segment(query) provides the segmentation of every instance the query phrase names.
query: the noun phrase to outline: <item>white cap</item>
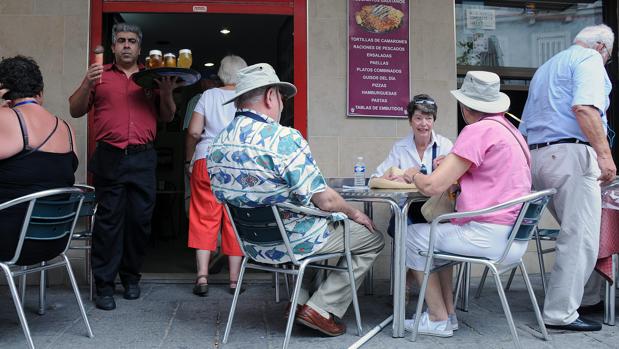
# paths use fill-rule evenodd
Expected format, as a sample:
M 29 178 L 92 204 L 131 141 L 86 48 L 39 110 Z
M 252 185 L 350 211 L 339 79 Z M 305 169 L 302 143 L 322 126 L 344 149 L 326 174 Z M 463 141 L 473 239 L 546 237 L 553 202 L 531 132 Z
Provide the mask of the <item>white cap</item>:
M 179 54 L 183 54 L 186 53 L 191 54 L 191 50 L 189 49 L 181 49 L 180 51 L 179 49 Z
M 163 55 L 165 56 L 163 57 L 171 57 L 169 56 L 173 57 L 176 57 L 175 54 L 171 53 L 167 53 Z
M 150 50 L 149 52 L 149 56 L 152 55 L 157 55 L 161 56 L 162 54 L 163 53 L 159 50 Z

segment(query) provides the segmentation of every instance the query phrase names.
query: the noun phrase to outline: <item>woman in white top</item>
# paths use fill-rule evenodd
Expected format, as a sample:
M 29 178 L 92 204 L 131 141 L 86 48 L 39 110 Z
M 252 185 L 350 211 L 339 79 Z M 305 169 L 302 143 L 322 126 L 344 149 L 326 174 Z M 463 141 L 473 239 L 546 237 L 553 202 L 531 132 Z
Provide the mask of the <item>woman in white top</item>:
M 409 135 L 398 141 L 394 145 L 388 156 L 377 168 L 372 177 L 379 177 L 391 180 L 400 180 L 400 178 L 386 171 L 393 166 L 401 169 L 418 168 L 422 173 L 430 174 L 441 160 L 451 151 L 453 144 L 450 140 L 434 132 L 433 128 L 437 115 L 437 105 L 433 98 L 426 94 L 420 94 L 413 97 L 407 108 L 408 119 L 412 131 Z M 409 213 L 409 224 L 425 222 L 420 212 L 420 205 L 412 204 Z M 389 235 L 393 236 L 394 222 L 392 217 L 388 230 Z
M 218 234 L 220 230 L 222 235 L 221 244 L 222 252 L 229 256 L 229 278 L 230 282 L 229 291 L 233 294 L 236 287 L 243 255 L 235 236 L 232 226 L 223 206 L 216 201 L 211 189 L 206 159 L 210 147 L 214 139 L 233 119 L 236 111 L 233 104 L 221 105 L 234 96 L 238 70 L 248 66 L 240 56 L 228 55 L 221 60 L 218 75 L 224 84 L 223 87 L 206 90 L 202 95 L 195 108 L 188 129 L 188 135 L 186 145 L 186 156 L 193 154 L 191 162 L 191 197 L 189 213 L 189 232 L 188 247 L 196 249 L 197 275 L 193 293 L 199 296 L 206 296 L 208 291 L 208 268 L 211 252 L 217 249 Z

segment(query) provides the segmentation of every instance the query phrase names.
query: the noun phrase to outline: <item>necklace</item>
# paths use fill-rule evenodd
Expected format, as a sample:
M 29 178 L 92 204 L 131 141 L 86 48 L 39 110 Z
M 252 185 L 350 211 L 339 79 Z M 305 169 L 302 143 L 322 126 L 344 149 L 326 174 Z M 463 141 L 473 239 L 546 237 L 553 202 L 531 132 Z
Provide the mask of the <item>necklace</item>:
M 22 105 L 31 104 L 37 104 L 39 103 L 35 100 L 24 100 L 26 101 L 22 101 L 15 104 L 14 105 L 13 107 L 17 107 Z

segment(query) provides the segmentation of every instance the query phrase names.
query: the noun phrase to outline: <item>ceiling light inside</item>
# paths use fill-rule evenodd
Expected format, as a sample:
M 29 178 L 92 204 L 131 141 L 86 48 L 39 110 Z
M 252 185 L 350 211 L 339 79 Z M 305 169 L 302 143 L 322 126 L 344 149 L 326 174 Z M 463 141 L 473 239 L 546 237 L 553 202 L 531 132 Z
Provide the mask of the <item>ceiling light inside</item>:
M 210 62 L 206 63 L 203 65 L 206 67 L 210 67 L 214 66 L 214 63 Z
M 221 33 L 225 35 L 229 34 L 231 31 L 229 29 L 223 28 L 225 29 L 220 30 L 220 34 Z

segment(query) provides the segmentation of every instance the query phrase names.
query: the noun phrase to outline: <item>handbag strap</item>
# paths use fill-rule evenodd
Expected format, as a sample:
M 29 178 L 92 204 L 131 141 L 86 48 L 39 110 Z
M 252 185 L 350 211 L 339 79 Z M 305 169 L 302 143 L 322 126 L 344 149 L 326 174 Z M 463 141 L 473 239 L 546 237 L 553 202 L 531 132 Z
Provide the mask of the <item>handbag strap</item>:
M 520 146 L 525 156 L 526 161 L 529 168 L 530 169 L 531 167 L 529 155 L 525 148 L 522 144 L 518 138 L 514 133 L 508 126 L 498 120 L 486 118 L 482 120 L 485 120 L 492 121 L 496 122 L 500 124 L 508 130 L 512 135 Z

